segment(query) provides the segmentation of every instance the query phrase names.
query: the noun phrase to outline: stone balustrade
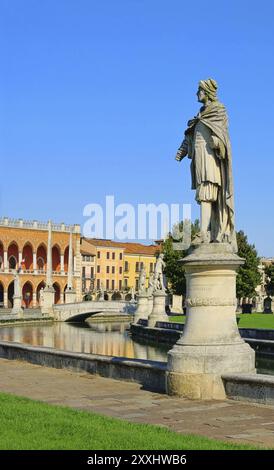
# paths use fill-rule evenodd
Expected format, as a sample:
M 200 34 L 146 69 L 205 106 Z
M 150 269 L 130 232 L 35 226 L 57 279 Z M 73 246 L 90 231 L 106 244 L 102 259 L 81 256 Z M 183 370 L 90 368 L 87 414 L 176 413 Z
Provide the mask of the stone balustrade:
M 0 226 L 10 227 L 15 228 L 25 228 L 30 229 L 43 230 L 48 231 L 48 223 L 40 222 L 33 220 L 35 221 L 31 221 L 20 219 L 14 219 L 6 217 L 2 217 L 1 219 L 0 217 Z M 72 226 L 74 233 L 80 233 L 80 225 L 76 224 L 72 225 L 74 226 L 67 225 L 63 223 L 57 224 L 52 223 L 52 230 L 55 231 L 66 232 L 70 232 Z

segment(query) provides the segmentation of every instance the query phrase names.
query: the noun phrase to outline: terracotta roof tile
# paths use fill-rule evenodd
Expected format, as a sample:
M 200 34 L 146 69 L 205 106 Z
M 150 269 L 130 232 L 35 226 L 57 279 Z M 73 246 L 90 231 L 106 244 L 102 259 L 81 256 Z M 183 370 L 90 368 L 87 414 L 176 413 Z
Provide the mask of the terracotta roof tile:
M 104 239 L 89 239 L 85 238 L 85 241 L 94 246 L 99 247 L 119 248 L 123 249 L 125 254 L 135 254 L 154 255 L 160 251 L 161 251 L 161 246 L 157 245 L 145 245 L 140 243 L 124 242 L 125 243 Z

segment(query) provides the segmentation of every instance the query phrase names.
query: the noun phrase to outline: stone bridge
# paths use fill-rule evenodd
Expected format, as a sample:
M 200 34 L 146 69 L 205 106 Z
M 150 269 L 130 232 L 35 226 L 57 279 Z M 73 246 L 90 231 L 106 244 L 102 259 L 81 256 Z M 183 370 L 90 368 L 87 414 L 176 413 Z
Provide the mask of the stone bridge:
M 88 301 L 76 303 L 71 303 L 60 305 L 54 305 L 53 308 L 54 320 L 58 321 L 71 322 L 69 321 L 78 322 L 82 322 L 87 318 L 97 313 L 116 314 L 126 315 L 134 313 L 136 306 L 129 302 L 121 300 L 115 301 Z

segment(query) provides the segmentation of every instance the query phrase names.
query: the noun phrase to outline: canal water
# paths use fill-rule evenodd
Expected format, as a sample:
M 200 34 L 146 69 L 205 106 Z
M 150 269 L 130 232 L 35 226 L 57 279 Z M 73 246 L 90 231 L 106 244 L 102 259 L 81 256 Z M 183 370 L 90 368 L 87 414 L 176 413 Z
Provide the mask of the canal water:
M 167 361 L 167 352 L 171 347 L 167 345 L 151 345 L 137 342 L 132 340 L 129 331 L 129 323 L 122 322 L 116 323 L 95 323 L 95 322 L 76 324 L 61 322 L 51 324 L 7 326 L 0 327 L 0 341 L 8 341 L 27 344 L 34 346 L 39 346 L 59 349 L 68 351 L 109 356 L 113 356 L 133 358 L 151 360 L 164 362 Z
M 172 345 L 156 343 L 148 343 L 144 341 L 137 341 L 132 339 L 129 330 L 129 323 L 121 322 L 113 323 L 95 323 L 91 322 L 82 324 L 75 324 L 60 322 L 60 323 L 7 326 L 0 327 L 0 341 L 8 341 L 27 344 L 29 345 L 53 348 L 68 351 L 100 355 L 132 358 L 150 360 L 163 362 L 167 362 L 167 353 L 172 347 Z M 269 374 L 274 375 L 274 357 L 265 358 L 257 355 L 256 360 L 257 373 Z

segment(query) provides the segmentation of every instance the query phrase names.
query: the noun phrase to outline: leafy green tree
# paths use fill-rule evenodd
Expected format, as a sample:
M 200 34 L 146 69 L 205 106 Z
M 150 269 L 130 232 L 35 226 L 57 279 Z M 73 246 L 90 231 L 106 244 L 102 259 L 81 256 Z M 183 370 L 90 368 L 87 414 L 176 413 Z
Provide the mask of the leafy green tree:
M 245 264 L 240 267 L 237 274 L 236 287 L 237 297 L 253 297 L 256 293 L 255 289 L 261 281 L 261 276 L 258 268 L 260 260 L 254 245 L 249 244 L 246 236 L 243 231 L 237 232 L 238 254 L 240 257 L 245 259 Z
M 274 294 L 274 264 L 270 264 L 270 265 L 265 267 L 266 282 L 265 287 L 267 294 L 268 295 L 273 296 Z
M 175 240 L 170 233 L 169 237 L 164 241 L 163 246 L 164 259 L 166 263 L 165 274 L 168 282 L 172 287 L 172 293 L 179 295 L 185 295 L 186 291 L 185 271 L 182 264 L 178 261 L 187 255 L 185 250 L 175 250 L 173 246 L 173 241 L 177 242 L 181 240 Z M 191 234 L 192 240 L 196 234 L 199 230 L 199 222 L 197 219 L 191 226 Z M 183 229 L 183 223 L 181 221 L 178 228 L 182 231 Z
M 259 258 L 254 245 L 249 244 L 246 236 L 242 230 L 237 233 L 238 251 L 238 255 L 245 259 L 245 264 L 239 268 L 236 281 L 236 285 L 237 297 L 251 297 L 256 294 L 255 289 L 261 281 L 261 276 L 258 269 L 259 263 Z M 169 236 L 163 243 L 163 251 L 166 264 L 165 272 L 168 282 L 172 287 L 172 293 L 179 295 L 185 295 L 186 291 L 186 284 L 184 266 L 178 261 L 186 255 L 186 251 L 174 250 L 173 244 L 174 240 L 171 233 Z M 192 240 L 199 230 L 199 222 L 197 219 L 191 226 L 191 234 Z M 274 291 L 274 264 L 272 268 L 273 284 L 273 293 Z M 183 226 L 181 221 L 179 225 L 181 231 Z

